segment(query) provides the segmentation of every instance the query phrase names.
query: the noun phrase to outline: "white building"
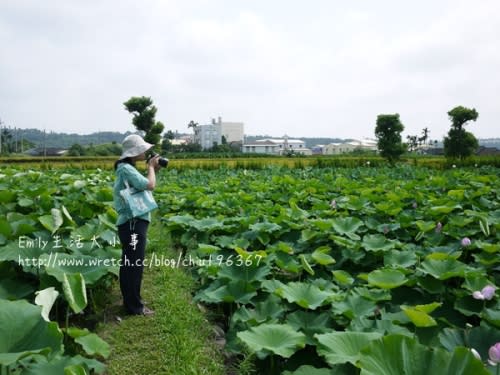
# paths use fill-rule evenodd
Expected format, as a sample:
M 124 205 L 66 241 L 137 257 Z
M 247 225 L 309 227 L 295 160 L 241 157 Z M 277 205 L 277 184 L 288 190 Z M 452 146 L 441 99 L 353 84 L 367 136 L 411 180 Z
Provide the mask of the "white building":
M 305 147 L 305 143 L 303 141 L 295 139 L 288 139 L 286 136 L 282 139 L 267 139 L 257 140 L 253 142 L 243 144 L 242 149 L 242 153 L 255 153 L 277 155 L 281 155 L 287 152 L 292 152 L 296 154 L 307 155 L 312 155 L 312 151 Z
M 338 155 L 343 154 L 350 153 L 357 150 L 368 151 L 377 151 L 377 143 L 375 140 L 365 139 L 360 141 L 356 140 L 343 143 L 332 143 L 327 145 L 323 147 L 323 154 L 328 155 Z
M 241 122 L 223 122 L 220 116 L 218 120 L 212 119 L 212 123 L 207 125 L 200 125 L 195 128 L 194 142 L 200 144 L 203 149 L 209 149 L 216 145 L 222 144 L 222 138 L 223 136 L 228 144 L 242 144 L 244 136 L 244 124 Z

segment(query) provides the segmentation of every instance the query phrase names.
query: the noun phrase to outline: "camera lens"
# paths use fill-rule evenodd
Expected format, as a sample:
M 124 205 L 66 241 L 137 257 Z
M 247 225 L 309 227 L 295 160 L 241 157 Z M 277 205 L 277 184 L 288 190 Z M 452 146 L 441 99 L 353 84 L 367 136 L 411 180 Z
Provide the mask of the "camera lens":
M 159 157 L 158 162 L 159 165 L 164 168 L 168 166 L 169 161 L 167 158 Z M 146 163 L 149 163 L 150 159 L 157 156 L 159 154 L 153 153 L 151 154 L 150 154 L 146 161 Z
M 167 167 L 169 160 L 165 158 L 161 157 L 158 160 L 159 165 L 162 167 Z

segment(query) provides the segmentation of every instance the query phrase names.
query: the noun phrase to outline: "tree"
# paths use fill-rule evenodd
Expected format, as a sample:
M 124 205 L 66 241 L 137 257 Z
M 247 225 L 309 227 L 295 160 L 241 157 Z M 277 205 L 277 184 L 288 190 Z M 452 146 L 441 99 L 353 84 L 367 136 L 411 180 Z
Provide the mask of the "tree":
M 427 127 L 422 130 L 422 137 L 419 138 L 419 141 L 423 142 L 421 144 L 425 145 L 428 138 L 428 134 L 430 133 L 429 129 Z
M 405 152 L 405 145 L 402 143 L 401 134 L 404 129 L 404 127 L 400 120 L 399 114 L 380 114 L 377 118 L 375 133 L 378 143 L 377 143 L 380 155 L 388 160 L 391 164 L 398 160 L 401 155 Z
M 411 152 L 415 151 L 417 149 L 418 143 L 417 138 L 419 138 L 415 135 L 408 135 L 407 137 L 407 141 L 408 151 Z
M 188 125 L 188 129 L 191 128 L 192 128 L 195 135 L 196 136 L 198 134 L 199 130 L 199 124 L 195 122 L 192 120 L 191 120 Z
M 127 101 L 123 103 L 127 111 L 134 115 L 132 122 L 137 130 L 143 131 L 145 133 L 144 138 L 145 141 L 155 145 L 159 144 L 161 139 L 161 134 L 164 129 L 163 123 L 155 120 L 157 109 L 153 104 L 151 98 L 142 96 L 143 97 L 132 97 Z
M 460 158 L 462 159 L 472 155 L 478 149 L 478 141 L 472 133 L 465 131 L 464 126 L 470 121 L 475 121 L 478 117 L 478 113 L 475 109 L 471 109 L 461 106 L 457 106 L 448 112 L 448 115 L 452 123 L 451 128 L 447 134 L 449 135 L 444 138 L 444 153 L 446 157 L 453 158 Z
M 78 144 L 73 144 L 69 149 L 67 155 L 70 156 L 82 156 L 86 155 L 86 151 L 84 147 L 82 145 Z
M 175 134 L 172 130 L 168 130 L 163 136 L 162 144 L 161 149 L 167 151 L 171 151 L 173 150 L 172 145 L 172 140 L 175 139 Z

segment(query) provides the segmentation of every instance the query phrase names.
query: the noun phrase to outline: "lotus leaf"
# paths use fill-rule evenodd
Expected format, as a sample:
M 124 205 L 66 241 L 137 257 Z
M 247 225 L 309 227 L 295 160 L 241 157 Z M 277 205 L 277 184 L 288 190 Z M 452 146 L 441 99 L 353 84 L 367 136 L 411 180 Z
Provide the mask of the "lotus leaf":
M 306 343 L 306 337 L 303 333 L 297 332 L 288 324 L 262 324 L 249 330 L 238 332 L 236 336 L 247 345 L 251 351 L 256 353 L 258 357 L 262 359 L 266 357 L 271 353 L 276 354 L 282 357 L 287 358 L 291 357 L 297 350 L 303 348 Z

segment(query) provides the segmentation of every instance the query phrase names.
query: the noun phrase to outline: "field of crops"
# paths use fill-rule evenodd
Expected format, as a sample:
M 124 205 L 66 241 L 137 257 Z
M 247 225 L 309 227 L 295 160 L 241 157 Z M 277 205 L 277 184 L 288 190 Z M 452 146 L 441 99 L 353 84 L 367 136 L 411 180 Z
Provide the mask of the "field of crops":
M 221 321 L 227 331 L 227 350 L 237 354 L 254 353 L 261 373 L 312 374 L 445 374 L 482 374 L 495 371 L 474 358 L 469 348 L 474 348 L 486 362 L 489 347 L 500 341 L 500 304 L 493 288 L 499 285 L 500 193 L 499 169 L 490 168 L 460 169 L 443 172 L 406 166 L 399 168 L 369 168 L 337 169 L 325 168 L 245 170 L 189 171 L 180 174 L 168 173 L 159 192 L 163 221 L 173 239 L 199 267 L 193 270 L 202 285 L 195 299 L 209 305 L 225 317 Z
M 207 306 L 226 333 L 226 350 L 238 359 L 251 356 L 261 374 L 494 374 L 497 368 L 487 363 L 489 347 L 500 341 L 500 304 L 496 288 L 500 280 L 500 169 L 486 166 L 441 171 L 407 165 L 394 168 L 368 166 L 351 168 L 311 167 L 294 168 L 271 166 L 255 169 L 234 168 L 162 170 L 155 195 L 160 207 L 157 214 L 173 244 L 183 250 L 185 262 L 200 286 L 194 300 Z M 67 368 L 68 373 L 105 372 L 99 360 L 109 355 L 110 347 L 90 331 L 70 324 L 83 313 L 96 313 L 109 285 L 116 279 L 117 267 L 112 261 L 120 256 L 113 223 L 117 215 L 112 208 L 112 170 L 57 169 L 39 172 L 4 167 L 0 173 L 0 367 L 21 374 L 52 374 Z M 472 348 L 480 354 L 481 360 L 475 359 Z M 71 264 L 76 259 L 84 263 Z
M 96 313 L 101 300 L 106 297 L 106 290 L 116 277 L 118 269 L 116 262 L 120 254 L 115 234 L 115 223 L 116 214 L 112 206 L 112 173 L 97 170 L 85 172 L 75 169 L 62 172 L 19 171 L 12 169 L 3 169 L 0 173 L 0 363 L 1 373 L 46 375 L 61 373 L 69 374 L 104 373 L 105 367 L 97 358 L 106 358 L 110 352 L 109 345 L 85 327 L 68 323 L 82 319 L 84 310 L 86 314 L 84 325 L 89 325 L 88 315 Z

